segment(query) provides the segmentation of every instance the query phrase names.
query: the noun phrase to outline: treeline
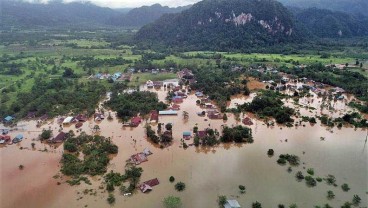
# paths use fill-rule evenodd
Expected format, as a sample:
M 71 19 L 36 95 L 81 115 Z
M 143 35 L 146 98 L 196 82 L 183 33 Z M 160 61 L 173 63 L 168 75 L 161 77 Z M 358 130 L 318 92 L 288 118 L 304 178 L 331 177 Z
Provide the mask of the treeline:
M 0 110 L 0 116 L 11 115 L 16 115 L 21 118 L 27 115 L 28 112 L 36 112 L 37 117 L 46 114 L 51 117 L 66 114 L 71 112 L 76 113 L 86 112 L 90 115 L 94 113 L 96 107 L 101 98 L 105 95 L 106 89 L 104 85 L 96 81 L 83 83 L 80 83 L 76 80 L 57 79 L 51 80 L 47 79 L 43 76 L 35 77 L 33 87 L 27 92 L 19 92 L 15 100 L 11 103 L 9 107 L 3 106 Z
M 106 106 L 117 112 L 117 116 L 122 119 L 126 121 L 130 118 L 139 114 L 146 115 L 152 110 L 163 110 L 167 108 L 166 104 L 158 100 L 157 94 L 152 92 L 144 91 L 137 91 L 139 92 L 125 93 L 119 94 L 115 92 L 112 93 L 110 101 L 105 102 Z
M 80 64 L 83 68 L 92 68 L 104 66 L 108 66 L 111 67 L 121 65 L 134 63 L 133 62 L 132 60 L 127 60 L 122 57 L 120 57 L 104 59 L 97 58 L 97 59 L 93 57 L 84 57 Z

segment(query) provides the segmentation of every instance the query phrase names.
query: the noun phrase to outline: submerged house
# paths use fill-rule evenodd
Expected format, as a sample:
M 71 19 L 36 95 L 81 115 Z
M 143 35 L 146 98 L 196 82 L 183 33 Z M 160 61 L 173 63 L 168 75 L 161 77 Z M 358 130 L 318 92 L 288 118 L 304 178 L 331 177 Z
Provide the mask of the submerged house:
M 22 134 L 18 134 L 12 141 L 14 143 L 18 143 L 22 141 L 23 139 L 23 135 Z
M 152 190 L 154 186 L 159 185 L 159 180 L 156 178 L 143 182 L 140 186 L 139 184 L 139 189 L 144 193 L 145 193 Z
M 52 138 L 48 140 L 48 142 L 53 143 L 63 143 L 61 142 L 65 141 L 66 137 L 66 133 L 62 132 L 60 132 L 57 136 Z
M 136 165 L 138 165 L 144 162 L 148 161 L 147 156 L 146 154 L 142 152 L 143 153 L 138 153 L 131 156 L 130 158 L 131 162 L 132 162 Z
M 140 117 L 136 116 L 137 117 L 133 117 L 131 120 L 130 126 L 132 127 L 136 127 L 140 125 L 139 124 L 143 121 L 142 120 Z
M 224 203 L 224 208 L 241 208 L 241 207 L 237 200 L 227 200 L 225 204 Z
M 71 123 L 74 119 L 74 117 L 68 116 L 70 117 L 65 118 L 63 122 L 63 124 L 67 124 Z
M 13 121 L 14 119 L 15 118 L 11 116 L 7 116 L 3 119 L 4 121 L 4 123 L 9 123 Z
M 146 82 L 147 88 L 153 88 L 154 87 L 154 83 L 150 80 L 149 80 Z
M 179 113 L 177 111 L 173 110 L 168 110 L 166 111 L 159 111 L 159 115 L 176 115 Z
M 247 117 L 243 119 L 242 122 L 244 125 L 250 125 L 248 126 L 252 125 L 253 125 L 253 124 L 252 120 L 248 117 Z
M 156 110 L 152 110 L 154 111 L 151 111 L 150 122 L 153 123 L 157 123 L 159 119 L 159 116 L 157 111 Z
M 190 131 L 187 131 L 183 132 L 183 139 L 189 140 L 192 136 Z
M 0 135 L 0 144 L 10 143 L 11 139 L 10 136 L 6 135 Z

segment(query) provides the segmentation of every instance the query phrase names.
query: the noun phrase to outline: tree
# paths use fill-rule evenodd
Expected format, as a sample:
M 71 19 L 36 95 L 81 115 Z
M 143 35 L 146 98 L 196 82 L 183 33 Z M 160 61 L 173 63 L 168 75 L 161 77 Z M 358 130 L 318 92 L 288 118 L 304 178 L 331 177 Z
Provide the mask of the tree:
M 269 157 L 270 156 L 273 156 L 274 154 L 274 150 L 273 149 L 269 149 L 267 153 Z
M 182 207 L 182 203 L 180 198 L 178 197 L 173 196 L 169 196 L 165 198 L 164 197 L 163 203 L 164 207 L 167 208 L 180 208 Z
M 348 185 L 349 184 L 344 183 L 341 187 L 344 192 L 348 192 L 350 189 Z
M 47 130 L 43 129 L 42 133 L 40 134 L 40 138 L 42 141 L 45 140 L 49 139 L 52 135 L 52 131 L 51 130 Z
M 31 145 L 34 150 L 35 147 L 35 143 L 32 142 Z
M 177 182 L 179 183 L 175 184 L 175 189 L 178 191 L 184 191 L 186 187 L 185 183 L 181 182 Z
M 239 185 L 239 189 L 241 193 L 245 193 L 246 187 L 243 185 Z
M 95 125 L 93 128 L 93 132 L 95 133 L 100 132 L 100 128 L 99 125 Z
M 23 171 L 24 167 L 23 165 L 19 165 L 18 167 L 21 171 L 22 169 Z
M 304 178 L 304 176 L 302 172 L 300 171 L 299 170 L 296 174 L 296 178 L 299 180 L 303 180 Z
M 115 203 L 115 199 L 114 195 L 110 193 L 107 199 L 108 203 L 110 204 L 114 204 Z
M 166 130 L 171 131 L 172 129 L 172 124 L 171 123 L 167 123 L 165 126 Z
M 252 203 L 252 208 L 262 208 L 261 202 L 260 204 L 257 200 L 256 202 Z
M 227 115 L 225 114 L 227 113 L 224 113 L 223 118 L 224 121 L 227 121 L 228 119 Z
M 218 203 L 220 207 L 224 207 L 224 205 L 225 205 L 227 201 L 227 197 L 223 195 L 219 196 L 218 197 Z
M 360 66 L 361 69 L 363 67 L 363 63 L 361 61 Z
M 353 198 L 352 203 L 356 206 L 357 206 L 361 203 L 361 199 L 358 195 L 354 195 Z
M 175 178 L 172 176 L 170 176 L 169 180 L 171 183 L 175 181 Z
M 327 197 L 328 199 L 332 199 L 335 198 L 335 195 L 333 191 L 329 190 L 327 193 Z

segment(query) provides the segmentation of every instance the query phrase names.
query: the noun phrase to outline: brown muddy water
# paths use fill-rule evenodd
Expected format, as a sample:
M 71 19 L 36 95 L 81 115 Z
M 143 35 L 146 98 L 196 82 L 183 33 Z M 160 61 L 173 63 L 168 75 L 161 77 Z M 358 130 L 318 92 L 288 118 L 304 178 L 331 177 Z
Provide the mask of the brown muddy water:
M 204 117 L 199 117 L 196 113 L 204 110 L 195 104 L 197 98 L 191 94 L 182 104 L 178 116 L 159 117 L 161 123 L 173 122 L 174 144 L 164 150 L 148 142 L 145 137 L 144 126 L 146 121 L 136 128 L 123 128 L 116 118 L 111 121 L 105 120 L 97 123 L 101 129 L 101 135 L 112 138 L 114 143 L 119 146 L 119 153 L 111 160 L 108 171 L 112 170 L 122 172 L 129 156 L 148 147 L 154 154 L 148 157 L 148 161 L 140 165 L 144 170 L 141 181 L 157 178 L 161 181 L 148 195 L 139 192 L 129 197 L 122 195 L 115 189 L 116 207 L 162 207 L 162 199 L 169 195 L 180 196 L 185 207 L 203 208 L 217 207 L 217 196 L 222 195 L 237 199 L 243 207 L 250 207 L 252 202 L 259 201 L 265 207 L 276 207 L 278 203 L 288 205 L 295 203 L 301 208 L 328 203 L 334 207 L 339 207 L 346 201 L 350 201 L 356 193 L 363 199 L 361 205 L 367 206 L 368 176 L 368 154 L 365 145 L 367 130 L 347 128 L 328 130 L 319 124 L 312 126 L 308 123 L 303 126 L 289 128 L 276 126 L 268 127 L 261 121 L 253 120 L 253 127 L 254 144 L 230 145 L 221 145 L 217 147 L 205 148 L 190 147 L 184 151 L 180 141 L 183 131 L 191 131 L 197 123 L 199 130 L 209 127 L 221 130 L 222 125 L 232 126 L 238 124 L 233 115 L 228 114 L 229 121 L 215 120 L 208 120 Z M 35 140 L 43 128 L 51 128 L 55 135 L 60 128 L 55 119 L 37 129 L 35 121 L 23 121 L 18 124 L 19 128 L 9 134 L 13 137 L 19 133 L 25 134 L 25 139 L 19 144 L 0 147 L 0 203 L 1 208 L 44 207 L 60 208 L 67 207 L 110 207 L 106 200 L 108 194 L 100 189 L 101 177 L 92 178 L 92 185 L 69 186 L 65 182 L 66 178 L 56 179 L 52 177 L 59 174 L 62 146 L 52 147 Z M 340 187 L 329 186 L 324 182 L 318 183 L 316 187 L 310 188 L 303 182 L 296 182 L 295 173 L 300 170 L 306 173 L 307 168 L 314 168 L 315 176 L 324 177 L 331 173 L 336 177 L 338 186 L 344 183 L 349 184 L 351 191 L 343 192 Z M 291 173 L 287 173 L 288 166 L 281 166 L 276 163 L 278 155 L 283 153 L 296 154 L 301 158 L 301 166 L 293 167 Z M 186 184 L 186 190 L 182 192 L 175 191 L 174 184 L 169 182 L 169 176 L 175 176 L 176 182 L 181 181 Z M 87 133 L 92 133 L 92 128 L 96 123 L 91 119 L 80 128 Z M 318 104 L 319 99 L 315 98 L 312 103 L 317 109 L 311 113 L 307 110 L 302 113 L 319 114 Z M 337 198 L 327 201 L 327 190 L 333 190 Z M 150 89 L 158 93 L 159 99 L 164 100 L 167 91 Z M 96 196 L 81 193 L 86 189 L 93 189 L 97 191 Z M 239 194 L 238 185 L 246 185 L 246 194 Z M 236 103 L 252 101 L 247 97 L 237 97 Z M 269 148 L 275 149 L 275 156 L 269 158 L 266 153 Z M 184 120 L 182 114 L 183 110 L 189 112 L 189 120 Z M 73 126 L 64 127 L 64 131 L 77 130 Z M 35 149 L 31 148 L 31 142 L 35 142 Z M 24 164 L 23 171 L 17 167 Z M 339 106 L 337 112 L 345 108 Z M 321 141 L 322 136 L 325 140 Z

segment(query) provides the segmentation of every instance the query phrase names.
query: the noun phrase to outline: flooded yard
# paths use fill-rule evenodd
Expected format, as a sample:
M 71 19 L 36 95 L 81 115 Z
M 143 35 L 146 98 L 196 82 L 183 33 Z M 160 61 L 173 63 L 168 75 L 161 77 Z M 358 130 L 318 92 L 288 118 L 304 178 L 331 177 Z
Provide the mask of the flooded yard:
M 147 146 L 153 154 L 148 157 L 148 161 L 138 165 L 144 169 L 140 182 L 157 177 L 161 183 L 146 195 L 140 192 L 128 197 L 121 194 L 115 189 L 115 207 L 148 207 L 157 208 L 162 207 L 162 199 L 169 195 L 179 196 L 182 200 L 184 207 L 217 207 L 217 199 L 219 195 L 225 195 L 230 199 L 235 197 L 243 207 L 249 207 L 252 202 L 259 201 L 265 207 L 275 207 L 279 204 L 289 205 L 295 203 L 300 207 L 311 207 L 328 203 L 334 207 L 339 207 L 346 201 L 350 201 L 356 193 L 363 199 L 361 205 L 367 205 L 368 177 L 368 153 L 365 144 L 367 130 L 349 128 L 335 129 L 332 133 L 318 123 L 312 126 L 308 123 L 304 126 L 288 128 L 277 126 L 268 127 L 261 121 L 254 119 L 252 127 L 254 144 L 224 144 L 214 147 L 197 147 L 191 146 L 187 149 L 182 149 L 180 140 L 184 131 L 193 131 L 193 127 L 197 125 L 200 131 L 208 127 L 221 131 L 223 125 L 231 126 L 244 124 L 236 121 L 234 115 L 228 114 L 228 121 L 207 119 L 196 114 L 204 110 L 195 103 L 199 99 L 192 93 L 182 102 L 177 116 L 159 116 L 159 123 L 172 123 L 174 142 L 170 147 L 162 149 L 148 141 L 145 137 L 144 126 L 148 120 L 144 120 L 137 128 L 123 127 L 112 112 L 114 119 L 110 121 L 106 119 L 100 122 L 89 120 L 80 129 L 91 135 L 93 126 L 99 124 L 101 131 L 100 135 L 111 138 L 119 148 L 119 153 L 111 159 L 108 170 L 123 172 L 127 160 L 131 155 L 140 152 Z M 45 207 L 62 208 L 67 201 L 69 207 L 110 207 L 106 200 L 108 193 L 103 189 L 99 189 L 102 177 L 94 177 L 91 185 L 70 186 L 65 183 L 66 177 L 53 179 L 53 175 L 59 175 L 60 166 L 59 162 L 62 154 L 62 145 L 54 147 L 35 140 L 43 129 L 52 129 L 55 136 L 60 128 L 55 119 L 38 129 L 35 121 L 24 121 L 17 125 L 23 127 L 9 133 L 13 137 L 21 132 L 25 138 L 21 143 L 0 147 L 0 185 L 0 207 Z M 318 183 L 316 187 L 307 187 L 305 182 L 296 182 L 295 173 L 301 171 L 306 174 L 307 168 L 313 168 L 317 177 L 325 178 L 329 173 L 336 177 L 338 187 L 329 186 L 323 181 Z M 281 166 L 276 163 L 279 154 L 297 154 L 301 161 L 300 165 L 292 168 L 292 172 L 288 173 L 288 165 Z M 315 115 L 320 112 L 318 98 L 314 97 L 307 100 L 301 100 L 300 103 L 312 102 L 316 110 L 310 112 L 301 108 L 301 114 Z M 183 181 L 186 185 L 186 191 L 177 192 L 169 181 L 169 176 L 175 176 L 176 182 Z M 251 93 L 250 97 L 234 97 L 228 107 L 250 101 L 255 95 Z M 160 100 L 164 101 L 167 93 L 164 89 L 148 89 L 157 93 Z M 334 105 L 337 111 L 331 114 L 339 114 L 346 106 L 337 101 Z M 326 200 L 327 190 L 335 191 L 336 199 Z M 344 183 L 349 184 L 351 191 L 343 192 L 339 186 Z M 83 194 L 84 189 L 96 189 L 97 195 Z M 62 128 L 64 132 L 71 130 L 78 132 L 73 124 Z M 240 195 L 238 185 L 246 185 L 246 193 Z M 272 157 L 267 157 L 267 150 L 273 148 L 276 154 Z M 183 111 L 188 112 L 189 118 L 184 120 Z M 18 165 L 24 165 L 24 169 L 20 170 Z M 186 144 L 191 144 L 194 139 L 190 139 Z M 153 124 L 153 128 L 157 129 L 157 124 Z M 147 90 L 143 85 L 140 90 Z M 33 150 L 31 143 L 36 143 Z

